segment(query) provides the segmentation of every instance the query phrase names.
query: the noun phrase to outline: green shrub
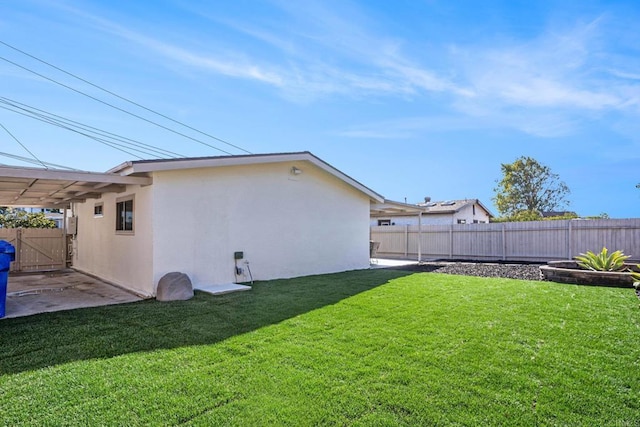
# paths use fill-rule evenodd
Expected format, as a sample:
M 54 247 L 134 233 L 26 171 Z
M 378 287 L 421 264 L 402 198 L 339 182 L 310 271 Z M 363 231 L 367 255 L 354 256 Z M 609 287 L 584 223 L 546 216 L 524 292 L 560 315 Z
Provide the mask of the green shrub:
M 625 268 L 624 261 L 631 257 L 623 254 L 623 252 L 619 250 L 609 254 L 607 248 L 605 247 L 597 254 L 589 251 L 585 254 L 581 254 L 575 258 L 579 266 L 585 269 L 596 271 L 618 271 Z

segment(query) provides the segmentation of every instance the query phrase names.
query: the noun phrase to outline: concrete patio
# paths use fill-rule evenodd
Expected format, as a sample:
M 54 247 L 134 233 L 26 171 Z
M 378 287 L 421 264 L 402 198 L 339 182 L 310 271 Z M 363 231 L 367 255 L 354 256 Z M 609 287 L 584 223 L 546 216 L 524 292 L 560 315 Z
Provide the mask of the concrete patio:
M 130 292 L 96 278 L 71 270 L 65 270 L 40 273 L 9 274 L 5 318 L 12 318 L 32 315 L 41 313 L 132 302 L 143 300 L 142 298 Z
M 375 269 L 380 268 L 384 268 L 399 267 L 409 265 L 416 265 L 420 263 L 415 260 L 390 259 L 378 258 L 372 258 L 370 264 L 370 268 Z

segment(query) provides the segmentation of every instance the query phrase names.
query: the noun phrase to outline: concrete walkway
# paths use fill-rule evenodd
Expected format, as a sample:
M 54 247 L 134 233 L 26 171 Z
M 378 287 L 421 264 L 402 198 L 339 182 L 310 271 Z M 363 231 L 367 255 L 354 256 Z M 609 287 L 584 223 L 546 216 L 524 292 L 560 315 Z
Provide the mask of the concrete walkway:
M 408 265 L 417 265 L 419 261 L 413 260 L 387 259 L 378 258 L 372 258 L 370 264 L 370 268 L 381 268 L 398 267 Z
M 59 271 L 33 274 L 29 273 L 18 274 L 10 273 L 8 283 L 5 318 L 21 317 L 40 313 L 131 302 L 143 300 L 140 297 L 123 289 L 100 280 L 72 270 Z

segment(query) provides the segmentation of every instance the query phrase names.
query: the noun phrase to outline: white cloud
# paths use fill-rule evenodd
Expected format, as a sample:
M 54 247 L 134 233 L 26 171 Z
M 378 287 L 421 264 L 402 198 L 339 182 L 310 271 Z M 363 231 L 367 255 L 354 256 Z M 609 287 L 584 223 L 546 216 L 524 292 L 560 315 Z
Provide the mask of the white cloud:
M 530 42 L 517 44 L 510 46 L 468 49 L 466 63 L 460 64 L 466 69 L 469 82 L 480 96 L 478 102 L 489 100 L 499 101 L 506 105 L 523 107 L 564 108 L 586 110 L 599 110 L 622 107 L 627 100 L 619 82 L 596 77 L 596 72 L 600 65 L 594 57 L 599 56 L 602 52 L 595 52 L 591 42 L 598 37 L 600 19 L 566 32 L 549 32 Z
M 230 77 L 255 81 L 278 89 L 283 96 L 296 102 L 311 102 L 318 98 L 336 95 L 354 97 L 389 97 L 428 101 L 435 94 L 444 107 L 454 107 L 458 113 L 476 116 L 503 117 L 503 122 L 522 123 L 520 128 L 527 133 L 546 128 L 541 134 L 552 135 L 569 131 L 575 121 L 569 117 L 574 114 L 587 116 L 613 110 L 637 111 L 640 97 L 637 82 L 640 76 L 619 66 L 625 59 L 617 57 L 608 68 L 602 66 L 611 55 L 611 44 L 605 36 L 606 25 L 614 25 L 602 17 L 570 28 L 551 28 L 532 39 L 497 43 L 494 38 L 475 45 L 440 46 L 438 53 L 413 50 L 402 40 L 376 30 L 381 25 L 372 21 L 363 9 L 347 1 L 328 4 L 322 1 L 296 2 L 273 0 L 283 21 L 258 18 L 239 22 L 204 11 L 202 15 L 244 37 L 230 37 L 224 41 L 225 49 L 214 44 L 203 48 L 200 43 L 188 40 L 170 43 L 158 36 L 154 37 L 82 11 L 71 10 L 101 29 L 151 50 L 163 58 L 187 67 Z M 532 127 L 523 120 L 515 120 L 512 108 L 528 110 L 526 114 L 542 119 L 532 121 L 546 124 Z M 433 62 L 437 55 L 439 66 L 436 71 Z M 553 114 L 561 117 L 554 124 Z M 247 44 L 246 35 L 254 41 Z M 191 4 L 188 10 L 197 11 Z

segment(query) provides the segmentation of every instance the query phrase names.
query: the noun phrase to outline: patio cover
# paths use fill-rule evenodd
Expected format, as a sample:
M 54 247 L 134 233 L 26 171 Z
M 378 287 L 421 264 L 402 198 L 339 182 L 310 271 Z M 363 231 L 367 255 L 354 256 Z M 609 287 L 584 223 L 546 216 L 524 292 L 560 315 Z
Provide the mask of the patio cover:
M 41 207 L 66 209 L 74 202 L 81 202 L 88 198 L 98 198 L 105 192 L 124 192 L 127 184 L 151 185 L 152 181 L 151 177 L 141 176 L 123 176 L 112 173 L 103 173 L 69 170 L 36 168 L 0 165 L 0 206 Z
M 416 215 L 418 218 L 418 262 L 422 261 L 421 247 L 422 229 L 422 213 L 428 211 L 428 208 L 412 204 L 403 203 L 385 199 L 382 203 L 372 203 L 370 207 L 370 217 L 376 217 L 388 215 Z

